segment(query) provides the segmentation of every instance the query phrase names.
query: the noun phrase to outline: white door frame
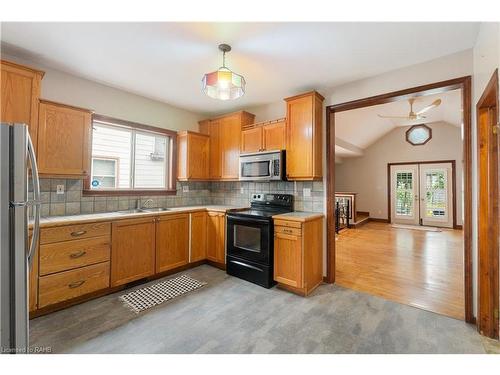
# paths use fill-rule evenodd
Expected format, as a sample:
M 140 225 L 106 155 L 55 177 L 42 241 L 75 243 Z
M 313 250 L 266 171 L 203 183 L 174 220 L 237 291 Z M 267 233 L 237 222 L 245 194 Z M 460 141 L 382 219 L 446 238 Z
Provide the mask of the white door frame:
M 457 219 L 456 214 L 456 202 L 455 189 L 456 183 L 455 160 L 440 160 L 436 161 L 423 161 L 392 163 L 388 163 L 387 174 L 388 172 L 388 206 L 389 222 L 410 225 L 427 225 L 444 227 L 455 228 Z M 420 191 L 423 190 L 423 182 L 421 182 L 421 169 L 437 168 L 442 168 L 443 164 L 446 164 L 447 174 L 448 200 L 448 214 L 445 220 L 426 219 L 425 222 L 420 220 L 421 216 L 420 212 L 424 210 L 425 203 L 420 199 Z M 394 180 L 396 171 L 409 171 L 416 169 L 416 186 L 412 187 L 414 192 L 416 188 L 417 210 L 417 220 L 414 215 L 406 219 L 400 216 L 395 215 L 395 207 L 394 203 L 395 191 L 395 187 Z
M 454 209 L 455 199 L 453 192 L 453 172 L 452 163 L 449 162 L 445 163 L 423 164 L 419 165 L 420 179 L 420 212 L 421 224 L 427 226 L 432 226 L 453 228 Z M 426 172 L 439 171 L 445 170 L 446 186 L 446 198 L 444 217 L 427 217 L 426 202 L 425 196 L 426 192 L 426 181 L 425 177 Z
M 414 225 L 420 225 L 419 202 L 419 177 L 418 164 L 406 164 L 404 165 L 391 165 L 390 168 L 390 197 L 391 223 L 397 224 Z M 411 196 L 412 196 L 410 212 L 406 214 L 398 214 L 396 211 L 395 196 L 396 198 L 396 177 L 398 173 L 408 173 L 411 177 L 412 182 L 411 185 Z

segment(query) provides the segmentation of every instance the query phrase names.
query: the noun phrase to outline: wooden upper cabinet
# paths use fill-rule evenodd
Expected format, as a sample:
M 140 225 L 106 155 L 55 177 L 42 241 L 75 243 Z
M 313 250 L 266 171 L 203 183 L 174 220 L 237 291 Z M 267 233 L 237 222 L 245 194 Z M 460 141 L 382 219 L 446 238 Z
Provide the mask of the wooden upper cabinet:
M 130 219 L 118 221 L 112 224 L 112 240 L 111 263 L 111 286 L 116 286 L 120 285 L 153 275 L 155 271 L 155 219 L 150 217 L 141 219 Z
M 209 175 L 210 179 L 235 180 L 239 178 L 239 160 L 241 136 L 241 131 L 243 126 L 249 125 L 254 122 L 254 115 L 244 111 L 240 111 L 213 119 L 201 121 L 199 123 L 201 133 L 209 135 L 210 139 Z
M 199 122 L 200 128 L 200 132 L 209 136 L 209 179 L 221 179 L 221 153 L 220 130 L 220 120 L 205 120 Z
M 178 215 L 168 215 L 162 216 L 157 219 L 156 232 L 156 271 L 157 273 L 169 270 L 189 263 L 189 214 L 180 214 Z
M 286 149 L 286 119 L 281 119 L 269 121 L 253 124 L 244 128 L 243 128 L 241 136 L 241 152 L 243 153 L 267 151 L 278 150 L 282 150 Z
M 39 117 L 38 152 L 38 165 L 40 174 L 44 175 L 65 176 L 86 176 L 89 172 L 91 117 L 92 111 L 52 102 L 40 100 Z
M 21 65 L 1 60 L 1 96 L 0 100 L 1 106 L 1 116 L 0 120 L 3 122 L 9 122 L 26 123 L 35 148 L 37 144 L 38 116 L 38 112 L 41 87 L 41 82 L 44 72 L 40 71 Z
M 247 129 L 242 131 L 241 138 L 241 152 L 244 153 L 254 152 L 258 152 L 263 150 L 263 127 L 257 127 L 255 128 Z
M 286 168 L 287 178 L 290 180 L 317 180 L 322 178 L 322 116 L 323 110 L 322 105 L 324 98 L 318 93 L 314 91 L 293 97 L 285 99 L 287 106 L 287 147 Z
M 286 149 L 286 119 L 281 119 L 263 126 L 262 130 L 263 132 L 263 149 L 268 151 L 273 150 L 282 150 Z
M 191 250 L 189 262 L 194 262 L 206 259 L 207 255 L 207 220 L 208 216 L 206 212 L 203 211 L 191 213 Z
M 210 139 L 208 135 L 186 131 L 178 133 L 177 141 L 178 155 L 178 179 L 183 181 L 190 180 L 205 180 L 209 179 L 209 141 Z

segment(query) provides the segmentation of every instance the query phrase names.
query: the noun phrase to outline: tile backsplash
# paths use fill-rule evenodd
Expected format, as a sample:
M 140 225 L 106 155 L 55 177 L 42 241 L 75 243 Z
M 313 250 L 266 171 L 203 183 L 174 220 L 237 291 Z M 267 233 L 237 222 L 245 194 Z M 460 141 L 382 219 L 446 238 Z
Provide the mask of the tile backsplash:
M 110 196 L 106 197 L 92 196 L 82 196 L 82 180 L 60 179 L 41 179 L 40 183 L 42 204 L 41 209 L 42 217 L 106 212 L 131 209 L 136 207 L 138 198 L 142 203 L 147 199 L 153 199 L 152 207 L 169 207 L 212 204 L 219 205 L 235 205 L 244 206 L 249 205 L 251 194 L 256 192 L 271 193 L 282 193 L 293 194 L 295 199 L 295 211 L 307 211 L 324 212 L 324 203 L 323 182 L 177 182 L 177 194 L 170 196 Z M 57 185 L 64 185 L 64 194 L 57 194 Z M 303 189 L 310 189 L 310 196 L 304 196 Z

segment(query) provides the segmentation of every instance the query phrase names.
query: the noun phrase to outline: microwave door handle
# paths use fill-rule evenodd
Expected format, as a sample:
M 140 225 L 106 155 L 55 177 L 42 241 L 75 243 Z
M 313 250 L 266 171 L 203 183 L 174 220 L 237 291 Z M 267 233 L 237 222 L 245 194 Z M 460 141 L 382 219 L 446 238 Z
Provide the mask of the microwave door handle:
M 33 259 L 33 255 L 38 244 L 39 235 L 40 231 L 40 215 L 41 217 L 40 206 L 41 202 L 40 195 L 40 184 L 38 171 L 36 159 L 32 142 L 31 138 L 28 133 L 28 156 L 30 161 L 31 167 L 32 180 L 33 190 L 33 202 L 31 202 L 33 209 L 34 221 L 32 239 L 27 256 L 28 256 L 28 263 L 31 268 Z
M 273 177 L 274 173 L 274 163 L 272 159 L 270 160 L 269 161 L 269 177 Z

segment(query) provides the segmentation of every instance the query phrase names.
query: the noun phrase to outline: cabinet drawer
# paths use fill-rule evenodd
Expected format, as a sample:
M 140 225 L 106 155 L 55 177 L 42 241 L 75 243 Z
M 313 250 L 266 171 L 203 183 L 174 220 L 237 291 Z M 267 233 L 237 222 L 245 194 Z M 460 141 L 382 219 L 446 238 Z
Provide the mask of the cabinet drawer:
M 302 234 L 302 230 L 299 228 L 291 227 L 279 226 L 275 226 L 274 229 L 275 233 L 288 234 L 288 235 L 301 236 Z
M 285 220 L 275 219 L 274 221 L 274 225 L 276 226 L 280 226 L 297 228 L 301 229 L 302 228 L 302 224 L 301 222 L 293 221 L 289 221 Z
M 106 262 L 72 270 L 41 277 L 39 280 L 39 308 L 74 298 L 102 289 L 109 287 L 109 279 L 110 263 Z
M 109 236 L 111 232 L 111 225 L 108 221 L 104 223 L 95 223 L 71 225 L 51 228 L 42 228 L 40 236 L 40 244 L 44 244 L 65 241 L 93 237 L 108 235 Z
M 61 242 L 50 244 L 45 244 L 40 246 L 40 275 L 45 275 L 68 270 L 80 267 L 103 262 L 110 260 L 110 240 L 109 236 L 101 236 L 101 237 Z

